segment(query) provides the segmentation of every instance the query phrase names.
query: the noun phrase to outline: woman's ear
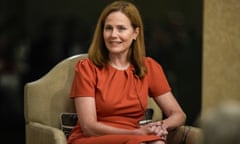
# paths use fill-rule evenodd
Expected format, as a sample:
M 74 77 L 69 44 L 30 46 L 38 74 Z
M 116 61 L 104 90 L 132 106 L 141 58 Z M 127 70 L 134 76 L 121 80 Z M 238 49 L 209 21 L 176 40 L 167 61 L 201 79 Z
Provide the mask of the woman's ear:
M 138 27 L 136 28 L 135 29 L 133 39 L 134 40 L 136 40 L 139 34 L 139 27 Z

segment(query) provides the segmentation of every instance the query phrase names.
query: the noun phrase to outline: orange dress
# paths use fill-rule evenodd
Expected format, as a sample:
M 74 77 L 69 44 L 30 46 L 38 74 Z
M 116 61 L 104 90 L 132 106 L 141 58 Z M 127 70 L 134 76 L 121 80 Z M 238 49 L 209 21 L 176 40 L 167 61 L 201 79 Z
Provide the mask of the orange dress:
M 95 66 L 88 58 L 81 60 L 76 64 L 75 69 L 75 74 L 73 82 L 71 91 L 70 98 L 74 98 L 84 96 L 89 96 L 94 97 L 96 102 L 97 116 L 98 121 L 114 127 L 129 129 L 135 129 L 139 127 L 139 121 L 143 119 L 145 109 L 147 108 L 147 102 L 148 96 L 154 97 L 170 91 L 171 89 L 166 78 L 161 66 L 154 60 L 150 57 L 146 57 L 145 62 L 147 69 L 147 73 L 144 78 L 140 79 L 134 73 L 134 68 L 132 65 L 125 70 L 120 70 L 116 69 L 110 65 L 101 69 Z M 151 135 L 105 135 L 101 136 L 85 137 L 82 133 L 79 123 L 77 123 L 73 130 L 68 138 L 68 144 L 137 144 L 144 142 L 161 139 L 159 136 Z

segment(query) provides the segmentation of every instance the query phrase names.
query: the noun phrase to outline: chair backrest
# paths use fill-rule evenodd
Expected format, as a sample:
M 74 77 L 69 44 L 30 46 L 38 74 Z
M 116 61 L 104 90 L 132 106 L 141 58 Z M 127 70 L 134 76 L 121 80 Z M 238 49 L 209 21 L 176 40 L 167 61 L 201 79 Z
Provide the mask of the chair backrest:
M 87 54 L 80 54 L 78 55 L 72 56 L 62 61 L 52 68 L 49 72 L 39 79 L 35 81 L 26 83 L 24 87 L 24 109 L 25 121 L 26 123 L 31 122 L 36 122 L 51 126 L 53 127 L 60 128 L 60 114 L 63 112 L 75 112 L 75 108 L 73 102 L 69 97 L 71 85 L 73 79 L 74 73 L 74 66 L 79 59 L 87 58 Z
M 152 119 L 153 121 L 157 121 L 162 120 L 163 116 L 163 114 L 161 110 L 154 101 L 153 98 L 149 98 L 148 101 L 148 108 L 150 108 L 154 110 L 153 116 Z

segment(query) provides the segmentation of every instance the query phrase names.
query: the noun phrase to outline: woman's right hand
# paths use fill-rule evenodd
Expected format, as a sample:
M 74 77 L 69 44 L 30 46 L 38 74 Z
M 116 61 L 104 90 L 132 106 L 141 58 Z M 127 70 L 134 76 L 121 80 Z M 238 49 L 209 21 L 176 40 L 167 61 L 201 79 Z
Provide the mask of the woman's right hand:
M 146 135 L 147 134 L 152 134 L 162 137 L 164 139 L 168 138 L 167 137 L 168 132 L 166 128 L 165 128 L 161 125 L 154 123 L 151 123 L 144 125 L 139 128 L 140 134 Z
M 153 123 L 148 123 L 150 124 L 145 124 L 140 126 L 138 130 L 140 134 L 144 135 L 153 134 L 155 128 L 154 127 Z

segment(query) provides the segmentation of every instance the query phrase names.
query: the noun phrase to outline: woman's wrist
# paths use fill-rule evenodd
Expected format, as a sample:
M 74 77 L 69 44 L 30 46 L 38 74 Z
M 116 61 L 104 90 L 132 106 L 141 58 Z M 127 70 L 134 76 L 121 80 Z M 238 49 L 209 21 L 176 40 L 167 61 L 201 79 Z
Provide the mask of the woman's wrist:
M 144 133 L 140 130 L 142 129 L 134 129 L 133 132 L 134 135 L 144 135 Z

